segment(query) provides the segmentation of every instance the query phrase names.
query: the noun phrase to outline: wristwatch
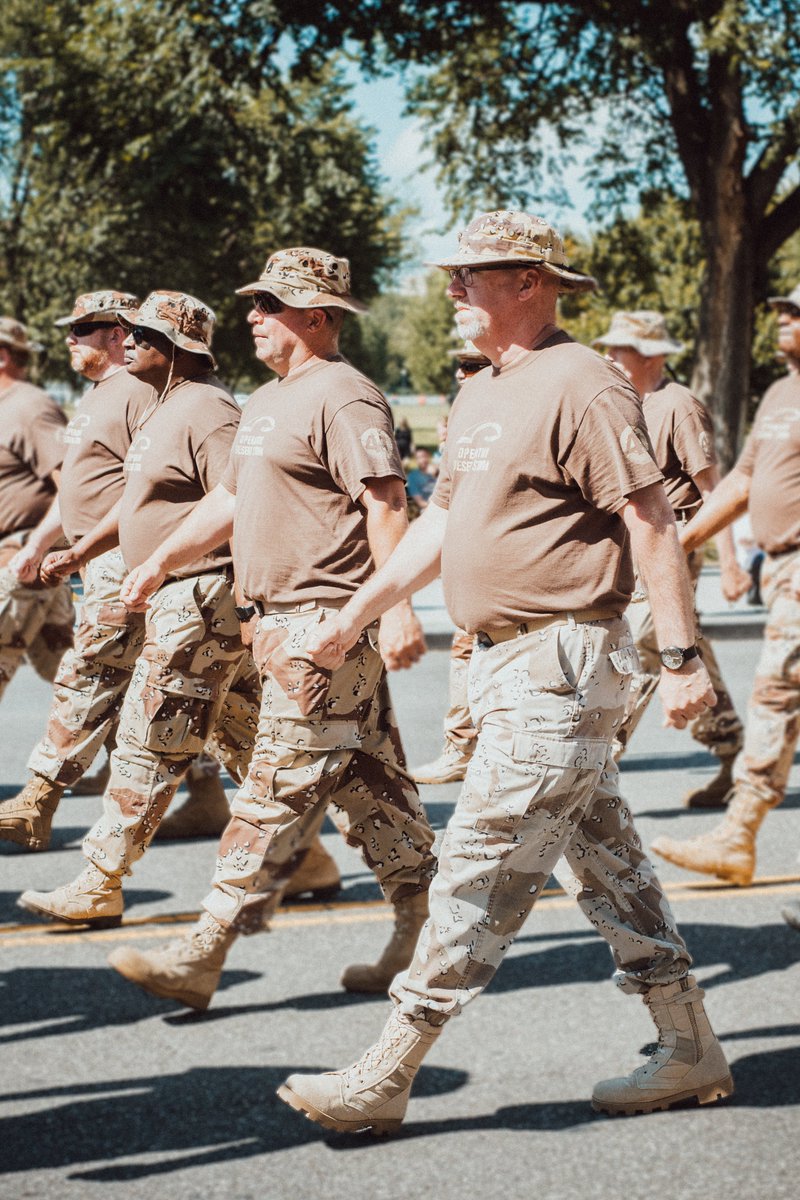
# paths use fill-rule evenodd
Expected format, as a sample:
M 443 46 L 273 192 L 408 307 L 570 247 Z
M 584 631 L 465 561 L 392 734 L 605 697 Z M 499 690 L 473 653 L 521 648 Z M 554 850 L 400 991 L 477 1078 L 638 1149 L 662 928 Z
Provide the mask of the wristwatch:
M 671 646 L 665 647 L 660 652 L 660 659 L 663 666 L 670 670 L 676 671 L 680 669 L 684 663 L 697 656 L 699 652 L 696 644 L 686 648 Z

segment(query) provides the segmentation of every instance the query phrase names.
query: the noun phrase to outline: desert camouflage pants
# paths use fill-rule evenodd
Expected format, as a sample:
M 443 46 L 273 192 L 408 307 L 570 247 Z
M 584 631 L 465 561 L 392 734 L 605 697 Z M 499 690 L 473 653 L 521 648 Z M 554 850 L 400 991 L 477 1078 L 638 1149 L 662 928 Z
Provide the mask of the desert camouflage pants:
M 549 626 L 488 648 L 476 644 L 470 671 L 470 703 L 479 738 L 440 851 L 438 871 L 430 888 L 430 917 L 422 931 L 411 967 L 394 979 L 391 994 L 406 1015 L 436 1024 L 453 1015 L 487 986 L 562 855 L 578 881 L 577 901 L 587 918 L 610 944 L 620 987 L 634 992 L 684 977 L 691 961 L 652 866 L 643 851 L 629 811 L 619 793 L 617 768 L 608 750 L 623 715 L 634 655 L 627 621 L 619 619 Z
M 74 616 L 71 588 L 67 581 L 54 588 L 32 588 L 20 583 L 6 565 L 23 545 L 27 531 L 19 531 L 0 539 L 0 698 L 24 659 L 28 660 L 39 675 L 50 683 L 54 680 L 62 656 L 72 644 Z
M 311 604 L 262 617 L 253 642 L 254 657 L 264 683 L 257 737 L 247 778 L 233 800 L 231 821 L 222 835 L 212 889 L 203 904 L 220 921 L 248 934 L 266 928 L 295 863 L 321 826 L 327 808 L 349 845 L 358 849 L 390 902 L 427 890 L 436 863 L 431 852 L 433 835 L 406 765 L 390 701 L 384 666 L 372 631 L 365 631 L 341 668 L 331 674 L 302 657 L 307 636 L 325 619 L 325 609 Z
M 237 780 L 244 778 L 257 727 L 259 688 L 251 657 L 242 644 L 230 584 L 224 574 L 212 573 L 175 581 L 162 586 L 154 595 L 146 614 L 143 640 L 122 705 L 109 783 L 103 798 L 103 815 L 85 837 L 84 856 L 110 875 L 129 873 L 132 865 L 146 850 L 188 766 L 208 742 Z
M 800 730 L 800 602 L 790 594 L 791 573 L 800 563 L 800 550 L 776 558 L 766 557 L 762 566 L 761 583 L 762 595 L 769 610 L 762 649 L 748 707 L 743 751 L 737 757 L 734 769 L 734 781 L 737 794 L 747 793 L 761 805 L 774 807 L 783 800 Z
M 116 548 L 89 562 L 85 570 L 81 615 L 73 647 L 64 654 L 57 673 L 46 734 L 30 755 L 28 767 L 32 772 L 68 787 L 76 783 L 88 769 L 105 741 L 112 749 L 123 698 L 144 642 L 145 620 L 143 613 L 130 613 L 120 601 L 120 588 L 127 572 L 120 550 Z M 219 769 L 215 759 L 203 753 L 189 768 L 195 774 L 217 774 Z
M 461 749 L 471 746 L 477 736 L 470 715 L 468 695 L 468 675 L 474 640 L 473 636 L 457 628 L 452 640 L 449 665 L 449 703 L 444 722 L 444 738 Z
M 658 686 L 661 668 L 659 652 L 650 605 L 646 597 L 633 599 L 626 612 L 640 660 L 640 670 L 633 675 L 625 719 L 617 739 L 622 752 L 626 749 Z M 708 672 L 717 697 L 714 707 L 706 710 L 690 723 L 689 729 L 693 738 L 718 756 L 726 757 L 736 754 L 741 748 L 743 740 L 743 726 L 735 710 L 732 699 L 724 683 L 711 642 L 703 635 L 697 614 L 695 613 L 699 653 Z M 701 548 L 689 555 L 688 565 L 695 591 L 703 563 L 703 552 Z

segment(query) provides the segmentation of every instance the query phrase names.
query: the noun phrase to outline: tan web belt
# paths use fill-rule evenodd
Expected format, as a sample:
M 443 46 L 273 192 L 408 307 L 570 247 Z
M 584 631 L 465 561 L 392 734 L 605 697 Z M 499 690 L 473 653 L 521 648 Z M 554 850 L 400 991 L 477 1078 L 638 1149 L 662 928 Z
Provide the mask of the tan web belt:
M 502 627 L 488 631 L 478 630 L 475 636 L 478 643 L 485 648 L 522 636 L 553 625 L 574 625 L 594 621 L 618 619 L 621 615 L 620 611 L 606 608 L 585 608 L 557 614 L 545 615 L 514 625 Z

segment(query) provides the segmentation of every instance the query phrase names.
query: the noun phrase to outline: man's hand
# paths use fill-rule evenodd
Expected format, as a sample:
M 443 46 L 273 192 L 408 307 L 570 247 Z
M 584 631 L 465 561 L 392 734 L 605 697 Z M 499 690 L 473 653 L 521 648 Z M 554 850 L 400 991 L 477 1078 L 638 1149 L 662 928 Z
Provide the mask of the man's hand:
M 65 550 L 49 553 L 44 559 L 39 569 L 39 577 L 46 586 L 53 587 L 79 569 L 84 565 L 81 557 L 73 547 Z
M 714 705 L 717 698 L 706 669 L 701 660 L 697 656 L 683 665 L 679 671 L 661 670 L 659 691 L 666 716 L 665 725 L 680 729 L 685 728 L 689 721 Z
M 348 651 L 358 640 L 361 630 L 346 619 L 343 612 L 327 617 L 307 639 L 303 655 L 325 670 L 336 670 L 343 665 Z
M 422 628 L 409 602 L 404 601 L 387 611 L 380 620 L 379 633 L 379 647 L 381 655 L 388 670 L 406 669 L 411 666 L 420 659 L 427 649 Z
M 743 569 L 738 563 L 734 563 L 730 567 L 722 569 L 720 579 L 722 592 L 725 599 L 731 602 L 736 601 L 749 590 L 752 584 L 752 580 L 748 572 Z M 800 575 L 797 581 L 800 582 Z
M 8 563 L 9 568 L 16 577 L 20 583 L 31 585 L 37 581 L 39 570 L 43 557 L 43 552 L 28 542 L 14 556 Z
M 162 584 L 166 575 L 165 571 L 151 560 L 146 560 L 127 575 L 121 587 L 120 594 L 121 601 L 129 611 L 142 612 L 147 610 L 149 599 L 152 595 Z

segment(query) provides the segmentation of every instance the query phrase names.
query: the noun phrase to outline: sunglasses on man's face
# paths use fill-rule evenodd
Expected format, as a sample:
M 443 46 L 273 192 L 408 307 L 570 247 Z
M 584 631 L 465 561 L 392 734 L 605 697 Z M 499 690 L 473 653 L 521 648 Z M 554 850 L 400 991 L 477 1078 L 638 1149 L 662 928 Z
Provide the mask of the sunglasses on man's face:
M 482 272 L 497 270 L 508 270 L 517 268 L 516 263 L 502 262 L 470 267 L 460 267 L 456 269 L 449 269 L 450 281 L 460 283 L 462 287 L 467 288 L 474 285 L 476 275 Z
M 265 316 L 270 315 L 276 315 L 282 312 L 285 306 L 273 294 L 266 292 L 254 294 L 252 301 L 253 307 L 259 315 Z
M 472 375 L 481 371 L 486 364 L 472 361 L 464 362 L 463 361 L 458 363 L 458 369 L 465 375 Z
M 145 345 L 151 347 L 156 345 L 157 335 L 153 331 L 144 327 L 134 326 L 129 329 L 129 334 L 137 346 Z
M 113 328 L 117 325 L 117 321 L 105 321 L 91 322 L 87 321 L 85 322 L 77 322 L 70 325 L 70 333 L 76 337 L 86 337 L 101 329 L 106 329 Z

